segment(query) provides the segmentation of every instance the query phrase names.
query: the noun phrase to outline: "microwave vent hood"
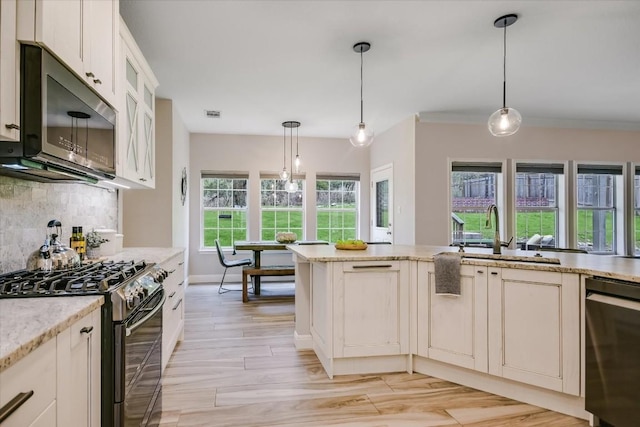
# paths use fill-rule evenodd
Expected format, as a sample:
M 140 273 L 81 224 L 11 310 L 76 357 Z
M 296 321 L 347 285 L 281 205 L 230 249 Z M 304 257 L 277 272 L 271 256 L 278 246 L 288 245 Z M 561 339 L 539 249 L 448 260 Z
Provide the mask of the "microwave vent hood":
M 44 182 L 97 184 L 99 180 L 111 180 L 115 178 L 115 157 L 116 117 L 115 110 L 61 63 L 41 47 L 23 44 L 20 50 L 21 57 L 20 80 L 20 141 L 0 141 L 0 174 L 22 179 Z

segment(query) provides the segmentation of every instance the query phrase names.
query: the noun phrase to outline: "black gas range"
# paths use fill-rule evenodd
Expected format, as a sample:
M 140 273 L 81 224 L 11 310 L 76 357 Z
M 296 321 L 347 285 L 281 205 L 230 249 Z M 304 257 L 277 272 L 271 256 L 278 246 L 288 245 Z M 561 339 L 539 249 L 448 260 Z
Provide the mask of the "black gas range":
M 103 295 L 105 300 L 101 313 L 101 369 L 102 393 L 101 426 L 126 427 L 153 424 L 161 409 L 160 378 L 161 374 L 162 322 L 162 308 L 166 299 L 162 284 L 168 273 L 152 263 L 129 261 L 89 263 L 70 270 L 51 271 L 21 270 L 0 275 L 0 298 L 68 297 L 94 295 Z

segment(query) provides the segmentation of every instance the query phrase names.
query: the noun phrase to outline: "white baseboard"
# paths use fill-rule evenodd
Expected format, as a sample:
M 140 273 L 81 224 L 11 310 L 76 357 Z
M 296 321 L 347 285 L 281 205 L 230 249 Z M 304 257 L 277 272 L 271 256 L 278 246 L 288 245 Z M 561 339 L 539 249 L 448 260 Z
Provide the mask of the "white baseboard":
M 296 330 L 295 332 L 294 330 L 294 343 L 297 350 L 313 350 L 313 342 L 312 338 L 310 334 L 306 335 L 299 335 Z

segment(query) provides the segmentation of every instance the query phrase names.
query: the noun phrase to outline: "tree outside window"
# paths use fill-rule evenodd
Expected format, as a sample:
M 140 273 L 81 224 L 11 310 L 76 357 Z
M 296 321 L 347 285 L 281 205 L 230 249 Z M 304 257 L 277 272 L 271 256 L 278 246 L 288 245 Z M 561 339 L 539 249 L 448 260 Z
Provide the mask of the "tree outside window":
M 201 181 L 202 195 L 202 240 L 204 248 L 215 248 L 214 240 L 218 238 L 222 247 L 233 247 L 235 240 L 247 240 L 247 196 L 248 178 L 229 178 L 203 174 Z
M 316 179 L 316 186 L 317 230 L 317 239 L 324 240 L 334 243 L 339 240 L 354 239 L 357 237 L 357 229 L 359 182 L 355 180 L 333 179 Z
M 303 185 L 304 181 L 301 179 L 293 179 L 298 185 L 298 191 L 290 193 L 285 190 L 286 181 L 275 178 L 261 178 L 261 240 L 275 240 L 277 232 L 291 232 L 296 233 L 298 240 L 304 239 L 304 220 Z

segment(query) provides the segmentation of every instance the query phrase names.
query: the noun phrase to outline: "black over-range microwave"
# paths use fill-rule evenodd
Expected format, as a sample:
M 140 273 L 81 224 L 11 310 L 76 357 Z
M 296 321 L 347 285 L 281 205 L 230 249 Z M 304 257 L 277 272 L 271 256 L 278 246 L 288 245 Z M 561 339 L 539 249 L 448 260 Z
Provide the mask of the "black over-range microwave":
M 80 79 L 43 48 L 26 44 L 21 46 L 20 97 L 20 142 L 0 141 L 0 174 L 44 182 L 75 182 L 96 183 L 100 180 L 115 179 L 116 113 L 112 107 L 103 100 Z

